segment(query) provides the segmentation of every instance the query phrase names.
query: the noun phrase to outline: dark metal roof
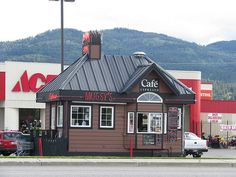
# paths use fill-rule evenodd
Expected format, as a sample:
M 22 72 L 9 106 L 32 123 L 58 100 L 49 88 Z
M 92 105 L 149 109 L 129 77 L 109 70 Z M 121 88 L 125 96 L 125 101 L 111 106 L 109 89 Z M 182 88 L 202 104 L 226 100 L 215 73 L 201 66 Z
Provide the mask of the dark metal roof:
M 129 56 L 117 56 L 103 55 L 100 60 L 89 59 L 86 54 L 77 60 L 64 71 L 59 75 L 52 81 L 39 91 L 38 93 L 58 91 L 61 90 L 86 91 L 107 91 L 111 92 L 122 93 L 126 92 L 132 88 L 144 75 L 153 70 L 155 70 L 163 80 L 170 88 L 176 95 L 195 94 L 193 92 L 180 82 L 177 80 L 149 58 L 145 56 L 141 57 Z

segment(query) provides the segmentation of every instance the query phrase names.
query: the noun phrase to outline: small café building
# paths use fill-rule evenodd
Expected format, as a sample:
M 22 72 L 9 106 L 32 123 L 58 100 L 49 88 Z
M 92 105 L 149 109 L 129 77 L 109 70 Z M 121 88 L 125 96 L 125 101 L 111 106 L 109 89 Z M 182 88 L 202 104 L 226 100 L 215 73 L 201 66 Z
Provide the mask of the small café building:
M 105 55 L 101 54 L 101 42 L 100 33 L 96 32 L 87 32 L 83 37 L 83 43 L 82 56 L 43 88 L 37 92 L 37 102 L 41 102 L 46 103 L 45 124 L 45 129 L 57 131 L 59 136 L 67 139 L 67 149 L 68 153 L 80 155 L 128 155 L 132 151 L 134 155 L 142 154 L 147 155 L 164 154 L 172 156 L 181 155 L 183 151 L 183 139 L 185 112 L 185 107 L 195 102 L 195 93 L 167 72 L 161 67 L 142 52 L 137 52 L 129 56 Z

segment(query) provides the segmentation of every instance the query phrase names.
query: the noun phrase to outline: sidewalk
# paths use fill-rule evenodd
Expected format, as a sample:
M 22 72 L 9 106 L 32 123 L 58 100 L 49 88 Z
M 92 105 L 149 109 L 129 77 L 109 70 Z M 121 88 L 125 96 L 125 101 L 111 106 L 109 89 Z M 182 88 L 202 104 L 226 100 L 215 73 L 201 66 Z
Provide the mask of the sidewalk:
M 0 158 L 0 166 L 20 166 L 18 165 L 27 166 L 199 166 L 226 167 L 236 167 L 236 159 L 200 159 L 202 158 L 196 159 L 81 159 L 59 158 Z

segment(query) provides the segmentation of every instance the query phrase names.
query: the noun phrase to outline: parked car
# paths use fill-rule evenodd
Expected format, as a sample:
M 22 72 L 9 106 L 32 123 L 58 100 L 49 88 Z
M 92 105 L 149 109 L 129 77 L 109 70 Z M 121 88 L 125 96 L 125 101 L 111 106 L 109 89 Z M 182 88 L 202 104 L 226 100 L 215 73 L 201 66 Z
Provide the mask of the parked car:
M 236 136 L 234 135 L 235 136 L 231 136 L 228 141 L 228 146 L 236 146 Z
M 184 135 L 185 140 L 184 143 L 185 144 L 184 147 L 184 156 L 191 155 L 194 157 L 202 157 L 200 156 L 204 153 L 202 152 L 207 152 L 208 150 L 208 145 L 207 140 L 202 139 L 195 134 L 190 132 L 185 132 Z
M 25 156 L 32 155 L 33 151 L 33 142 L 32 138 L 30 134 L 21 134 L 17 136 L 16 139 L 17 150 L 16 153 L 17 156 Z
M 3 154 L 4 156 L 8 156 L 13 153 L 15 153 L 17 149 L 16 144 L 16 138 L 17 136 L 22 134 L 21 132 L 17 131 L 0 131 L 0 154 Z

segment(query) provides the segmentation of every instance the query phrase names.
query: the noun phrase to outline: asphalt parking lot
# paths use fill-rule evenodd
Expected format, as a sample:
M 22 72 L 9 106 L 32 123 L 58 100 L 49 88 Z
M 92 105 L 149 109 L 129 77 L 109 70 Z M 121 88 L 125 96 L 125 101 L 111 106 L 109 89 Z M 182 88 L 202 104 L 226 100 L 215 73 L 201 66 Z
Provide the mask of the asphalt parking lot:
M 219 149 L 209 148 L 208 152 L 204 152 L 202 156 L 204 158 L 236 158 L 236 149 L 235 147 L 231 147 L 227 149 Z

